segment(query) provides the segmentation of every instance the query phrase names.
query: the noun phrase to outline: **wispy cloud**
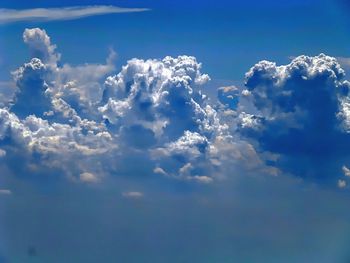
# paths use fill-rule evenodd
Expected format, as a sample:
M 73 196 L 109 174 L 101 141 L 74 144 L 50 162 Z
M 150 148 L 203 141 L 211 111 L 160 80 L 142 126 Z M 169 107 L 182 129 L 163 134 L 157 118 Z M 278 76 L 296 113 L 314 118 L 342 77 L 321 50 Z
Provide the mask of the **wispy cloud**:
M 101 5 L 99 6 L 77 6 L 73 7 L 51 8 L 20 9 L 0 9 L 0 24 L 4 24 L 16 22 L 21 21 L 43 21 L 66 20 L 71 20 L 78 19 L 90 16 L 102 15 L 107 14 L 121 13 L 140 12 L 149 11 L 149 9 L 143 8 L 124 8 L 113 6 L 107 6 Z
M 7 189 L 0 189 L 0 195 L 11 195 L 12 193 L 12 191 Z
M 142 192 L 132 191 L 130 192 L 123 192 L 122 195 L 124 198 L 133 199 L 139 199 L 143 197 L 144 196 Z
M 337 57 L 338 62 L 339 62 L 344 69 L 349 70 L 350 68 L 350 58 L 348 57 Z

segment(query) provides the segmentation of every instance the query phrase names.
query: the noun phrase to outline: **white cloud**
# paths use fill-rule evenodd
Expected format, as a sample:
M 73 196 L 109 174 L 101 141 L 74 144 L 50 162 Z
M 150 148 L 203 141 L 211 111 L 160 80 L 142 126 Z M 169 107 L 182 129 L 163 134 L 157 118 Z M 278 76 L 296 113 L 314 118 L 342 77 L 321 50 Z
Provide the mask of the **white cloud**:
M 47 35 L 46 31 L 38 28 L 35 28 L 31 29 L 25 29 L 24 33 L 23 34 L 23 39 L 24 41 L 28 46 L 32 57 L 38 58 L 44 63 L 56 65 L 60 58 L 60 54 L 59 54 L 55 52 L 56 46 L 51 44 L 51 40 L 49 36 Z
M 150 9 L 142 8 L 124 8 L 113 6 L 96 5 L 98 6 L 81 6 L 69 7 L 53 8 L 49 8 L 19 9 L 0 9 L 0 24 L 4 24 L 9 23 L 20 21 L 43 21 L 66 20 L 71 20 L 78 19 L 86 17 L 99 15 L 120 13 L 141 12 L 147 11 Z
M 6 151 L 2 149 L 0 149 L 0 158 L 7 156 L 6 155 Z
M 85 173 L 81 173 L 79 179 L 80 177 L 80 181 L 86 183 L 95 183 L 99 182 L 99 178 L 94 174 L 93 173 L 83 172 Z
M 343 180 L 339 179 L 337 183 L 338 187 L 341 188 L 345 188 L 347 184 L 345 180 Z
M 344 165 L 342 168 L 342 170 L 345 176 L 350 177 L 350 169 Z
M 243 107 L 239 108 L 243 111 L 239 115 L 240 121 L 239 128 L 242 135 L 254 140 L 260 152 L 271 153 L 278 155 L 278 159 L 267 161 L 284 172 L 317 180 L 331 176 L 339 170 L 339 163 L 347 162 L 344 154 L 350 146 L 350 139 L 348 135 L 350 131 L 350 82 L 345 79 L 345 72 L 335 58 L 322 54 L 312 57 L 303 55 L 295 58 L 288 64 L 281 65 L 268 61 L 261 61 L 252 67 L 246 74 L 246 89 L 249 96 L 245 98 L 251 102 L 251 109 Z M 321 162 L 323 165 L 314 165 Z
M 12 193 L 12 191 L 7 189 L 0 189 L 0 195 L 11 195 Z
M 138 199 L 143 198 L 144 194 L 141 192 L 135 191 L 132 191 L 128 192 L 123 192 L 122 195 L 123 197 L 131 199 Z
M 153 172 L 156 174 L 163 175 L 163 176 L 167 176 L 168 175 L 162 168 L 158 167 L 154 168 Z
M 168 56 L 163 59 L 130 59 L 118 74 L 112 75 L 115 69 L 114 62 L 115 54 L 113 50 L 104 64 L 87 64 L 76 66 L 59 63 L 60 55 L 45 30 L 36 28 L 24 30 L 23 39 L 29 47 L 32 59 L 13 73 L 17 89 L 11 106 L 0 108 L 0 139 L 3 144 L 1 148 L 5 151 L 4 162 L 9 165 L 21 157 L 22 169 L 30 168 L 34 172 L 43 173 L 48 170 L 59 173 L 76 182 L 96 183 L 111 174 L 156 174 L 173 179 L 207 184 L 216 180 L 241 173 L 253 172 L 259 174 L 277 174 L 277 170 L 266 166 L 253 146 L 236 132 L 239 119 L 243 128 L 249 129 L 260 125 L 260 119 L 253 115 L 226 108 L 233 108 L 238 101 L 239 89 L 233 86 L 221 88 L 219 92 L 222 96 L 223 104 L 214 104 L 205 94 L 205 83 L 210 80 L 208 75 L 202 73 L 201 64 L 192 56 L 179 56 L 175 58 Z M 126 192 L 124 196 L 140 196 L 139 192 Z M 226 117 L 224 112 L 229 110 L 236 113 Z M 20 168 L 15 165 L 9 168 L 15 170 Z M 252 91 L 252 97 L 257 95 Z

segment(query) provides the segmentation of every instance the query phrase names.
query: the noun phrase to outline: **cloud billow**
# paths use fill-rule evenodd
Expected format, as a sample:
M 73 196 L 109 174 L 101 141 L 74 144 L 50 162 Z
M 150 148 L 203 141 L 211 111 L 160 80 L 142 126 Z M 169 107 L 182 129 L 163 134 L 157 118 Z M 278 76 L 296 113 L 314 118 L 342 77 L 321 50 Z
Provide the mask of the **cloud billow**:
M 23 38 L 29 49 L 32 59 L 13 73 L 16 84 L 16 93 L 7 105 L 0 109 L 0 147 L 3 154 L 0 160 L 17 173 L 19 168 L 16 164 L 20 159 L 22 169 L 30 173 L 44 173 L 48 171 L 63 175 L 70 180 L 90 184 L 103 183 L 103 178 L 113 175 L 156 175 L 172 179 L 206 184 L 238 175 L 275 175 L 286 173 L 320 182 L 328 179 L 343 189 L 347 187 L 347 180 L 343 175 L 347 170 L 350 122 L 349 82 L 345 80 L 345 74 L 335 59 L 322 54 L 315 57 L 299 56 L 286 66 L 277 66 L 274 62 L 262 61 L 253 66 L 246 75 L 246 86 L 244 90 L 234 86 L 218 88 L 218 102 L 213 102 L 205 94 L 204 86 L 211 78 L 201 71 L 201 65 L 193 56 L 166 57 L 162 59 L 130 59 L 117 74 L 114 65 L 115 54 L 113 50 L 104 64 L 86 64 L 74 67 L 68 64 L 60 65 L 60 55 L 44 29 L 25 29 Z
M 316 179 L 332 179 L 336 174 L 340 175 L 342 164 L 348 157 L 348 148 L 350 144 L 349 135 L 349 119 L 348 96 L 350 83 L 344 79 L 345 74 L 335 58 L 322 54 L 315 57 L 301 56 L 294 59 L 290 64 L 283 66 L 277 66 L 274 62 L 262 61 L 252 67 L 246 75 L 246 93 L 258 112 L 248 117 L 243 113 L 241 124 L 241 132 L 258 143 L 260 150 L 279 154 L 275 164 L 278 168 L 298 176 Z
M 0 110 L 0 131 L 1 146 L 6 154 L 4 158 L 8 165 L 16 163 L 16 157 L 20 158 L 24 168 L 34 172 L 43 173 L 49 169 L 62 174 L 74 181 L 97 183 L 104 177 L 113 174 L 127 174 L 139 172 L 146 174 L 159 174 L 170 178 L 208 183 L 221 176 L 221 172 L 229 163 L 233 168 L 244 166 L 242 160 L 253 158 L 254 162 L 259 159 L 247 142 L 234 142 L 227 125 L 220 122 L 220 115 L 201 90 L 204 84 L 210 80 L 209 75 L 201 73 L 201 64 L 192 56 L 166 57 L 161 60 L 145 60 L 131 59 L 118 74 L 113 75 L 114 67 L 114 53 L 112 52 L 105 64 L 86 64 L 82 66 L 73 67 L 67 64 L 59 65 L 60 55 L 43 29 L 25 29 L 23 38 L 30 50 L 32 59 L 13 73 L 17 87 L 14 97 L 8 105 Z M 133 163 L 136 159 L 142 170 L 137 170 Z M 18 169 L 15 164 L 11 169 Z

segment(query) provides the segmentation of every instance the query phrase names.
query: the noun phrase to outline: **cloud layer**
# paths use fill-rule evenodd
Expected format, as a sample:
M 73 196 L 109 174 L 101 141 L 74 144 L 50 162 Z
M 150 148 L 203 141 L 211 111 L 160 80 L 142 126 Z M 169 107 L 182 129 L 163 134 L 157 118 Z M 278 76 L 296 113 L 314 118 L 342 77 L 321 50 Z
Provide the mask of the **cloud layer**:
M 52 8 L 43 8 L 25 9 L 21 10 L 17 9 L 0 9 L 0 24 L 11 23 L 21 21 L 43 21 L 66 20 L 72 20 L 92 16 L 108 14 L 140 12 L 148 11 L 150 9 L 142 8 L 124 8 L 113 6 L 97 5 L 99 6 L 76 6 L 72 7 Z
M 13 73 L 16 84 L 16 93 L 0 111 L 0 136 L 1 162 L 16 173 L 25 172 L 44 175 L 49 170 L 54 174 L 62 174 L 71 181 L 92 184 L 100 183 L 106 177 L 117 175 L 145 176 L 154 175 L 175 180 L 206 184 L 240 175 L 276 175 L 285 173 L 318 182 L 329 182 L 344 189 L 348 184 L 350 114 L 349 83 L 336 59 L 322 54 L 316 57 L 300 56 L 287 65 L 277 66 L 274 62 L 260 61 L 246 73 L 246 88 L 232 86 L 218 88 L 218 99 L 215 103 L 205 95 L 205 85 L 211 78 L 201 70 L 201 64 L 193 56 L 166 57 L 162 59 L 130 59 L 117 74 L 114 65 L 115 53 L 111 53 L 104 64 L 87 64 L 74 67 L 68 64 L 60 65 L 60 55 L 44 29 L 25 29 L 23 39 L 29 48 L 31 59 Z M 23 165 L 18 168 L 19 160 Z

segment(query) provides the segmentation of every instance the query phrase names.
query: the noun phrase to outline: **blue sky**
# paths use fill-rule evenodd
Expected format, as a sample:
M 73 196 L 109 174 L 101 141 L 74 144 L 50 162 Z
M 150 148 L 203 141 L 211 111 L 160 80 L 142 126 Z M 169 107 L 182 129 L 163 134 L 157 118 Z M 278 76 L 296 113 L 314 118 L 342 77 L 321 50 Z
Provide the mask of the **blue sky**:
M 348 57 L 349 53 L 347 41 L 349 23 L 346 9 L 341 1 L 300 1 L 296 0 L 277 3 L 273 1 L 213 1 L 162 1 L 106 1 L 102 4 L 129 7 L 143 7 L 150 8 L 151 12 L 100 16 L 65 22 L 33 23 L 18 23 L 0 27 L 3 36 L 1 47 L 6 49 L 7 65 L 16 68 L 21 62 L 20 58 L 26 54 L 25 48 L 19 39 L 25 27 L 44 26 L 59 46 L 59 50 L 64 54 L 63 61 L 74 63 L 86 63 L 86 54 L 90 53 L 89 62 L 98 62 L 104 58 L 110 47 L 114 47 L 119 55 L 119 66 L 132 57 L 147 58 L 159 58 L 169 55 L 175 56 L 185 54 L 195 55 L 203 64 L 205 71 L 210 72 L 214 79 L 240 80 L 253 63 L 262 59 L 271 59 L 280 63 L 286 63 L 289 57 L 304 54 L 314 55 L 324 52 L 333 56 Z M 26 8 L 72 6 L 71 1 L 29 2 L 4 0 L 1 7 L 12 8 Z M 101 4 L 101 1 L 75 1 L 73 5 L 88 5 Z M 93 38 L 90 34 L 99 34 Z
M 257 263 L 292 262 L 345 263 L 349 261 L 350 213 L 348 207 L 350 199 L 350 83 L 347 73 L 350 69 L 349 28 L 350 5 L 343 0 L 241 1 L 181 1 L 148 0 L 92 1 L 45 0 L 32 1 L 2 0 L 0 8 L 0 262 L 128 262 L 192 262 Z

